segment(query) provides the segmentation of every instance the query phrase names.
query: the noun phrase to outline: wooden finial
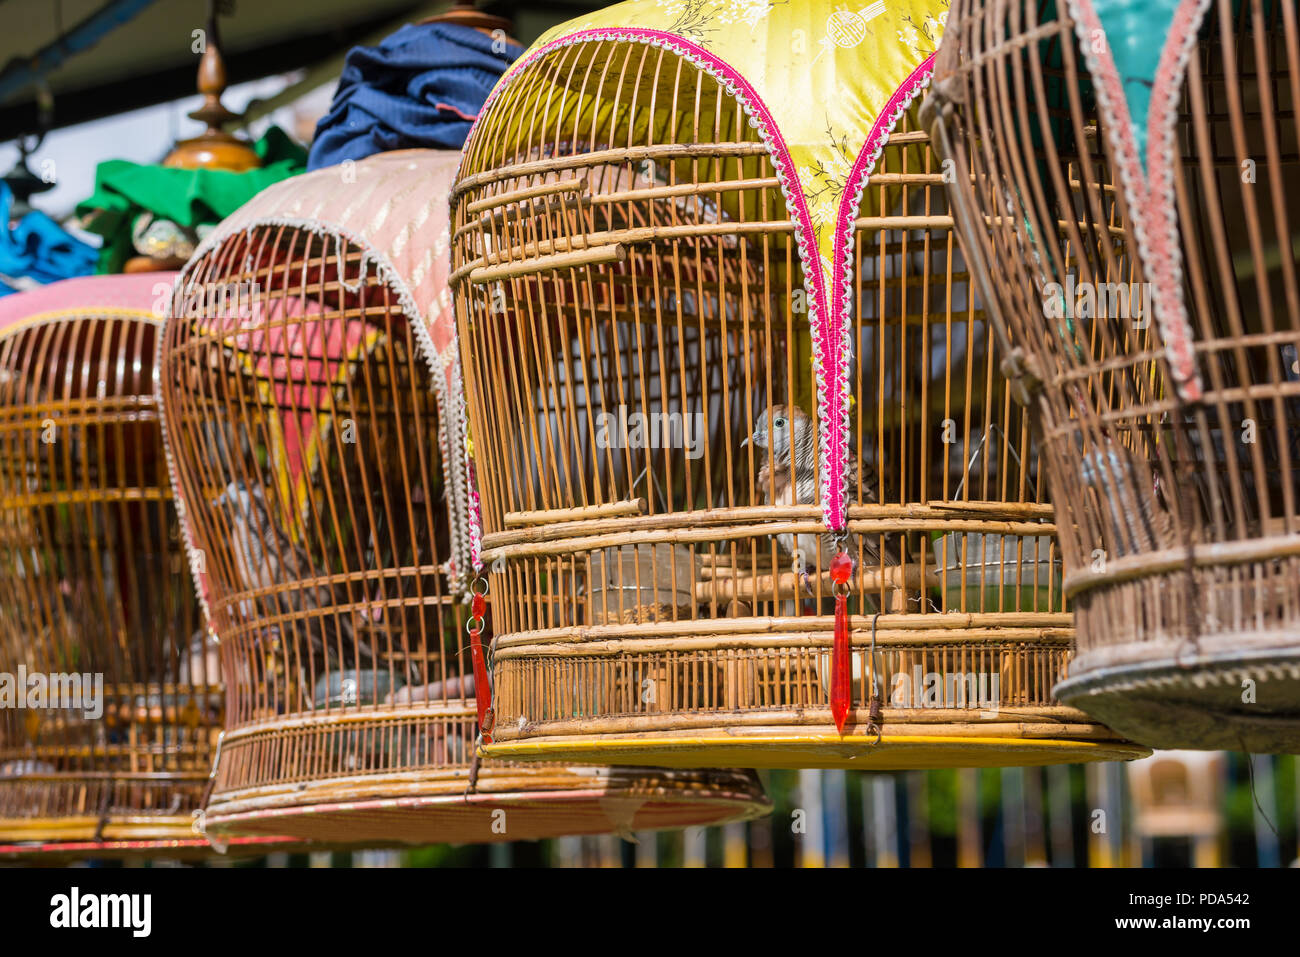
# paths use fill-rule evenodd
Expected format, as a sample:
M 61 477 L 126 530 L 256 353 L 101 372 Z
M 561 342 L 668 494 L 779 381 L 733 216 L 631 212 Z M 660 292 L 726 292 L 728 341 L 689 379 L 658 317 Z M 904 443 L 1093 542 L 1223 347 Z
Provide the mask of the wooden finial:
M 240 172 L 260 167 L 261 161 L 245 140 L 226 132 L 222 127 L 240 116 L 226 108 L 220 99 L 227 86 L 226 68 L 220 50 L 215 7 L 210 7 L 205 46 L 199 64 L 197 86 L 205 101 L 189 117 L 205 124 L 206 130 L 198 136 L 178 142 L 173 150 L 163 161 L 164 166 L 192 169 L 199 168 L 218 169 Z
M 199 136 L 179 141 L 161 163 L 166 167 L 188 169 L 207 169 L 243 172 L 262 166 L 261 160 L 246 140 L 226 132 L 222 127 L 240 116 L 226 108 L 221 101 L 221 96 L 227 86 L 226 68 L 220 52 L 215 3 L 210 3 L 208 24 L 197 76 L 197 86 L 204 102 L 189 117 L 205 124 L 206 129 Z M 129 273 L 175 269 L 185 264 L 182 258 L 139 255 L 127 260 L 123 267 L 124 272 Z
M 443 13 L 430 16 L 420 20 L 418 24 L 445 23 L 471 27 L 490 36 L 497 31 L 503 32 L 507 41 L 519 46 L 519 42 L 509 35 L 512 25 L 508 19 L 488 14 L 477 9 L 474 0 L 456 0 L 450 9 Z

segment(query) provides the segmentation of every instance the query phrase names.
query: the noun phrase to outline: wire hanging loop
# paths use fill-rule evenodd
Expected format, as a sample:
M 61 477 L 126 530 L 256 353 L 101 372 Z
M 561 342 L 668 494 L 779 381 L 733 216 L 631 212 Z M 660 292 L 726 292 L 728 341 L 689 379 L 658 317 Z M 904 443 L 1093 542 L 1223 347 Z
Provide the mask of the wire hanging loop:
M 208 844 L 219 853 L 226 853 L 226 844 L 224 840 L 216 839 L 207 833 L 206 814 L 218 775 L 226 731 L 223 729 L 218 733 L 212 766 L 196 809 L 192 813 L 192 831 L 207 840 Z
M 482 760 L 480 750 L 485 741 L 481 723 L 475 737 L 469 772 L 466 794 L 467 801 L 468 796 L 477 792 L 477 783 Z M 486 719 L 490 725 L 493 721 L 493 710 L 489 706 Z
M 876 668 L 876 643 L 877 625 L 881 612 L 876 612 L 872 617 L 870 650 L 869 651 L 869 677 L 871 689 L 868 711 L 868 723 L 867 730 L 869 734 L 874 732 L 875 736 L 872 746 L 879 745 L 882 739 L 883 708 L 880 690 L 880 683 Z
M 830 537 L 837 555 L 841 553 L 847 553 L 850 535 L 847 526 L 830 532 Z

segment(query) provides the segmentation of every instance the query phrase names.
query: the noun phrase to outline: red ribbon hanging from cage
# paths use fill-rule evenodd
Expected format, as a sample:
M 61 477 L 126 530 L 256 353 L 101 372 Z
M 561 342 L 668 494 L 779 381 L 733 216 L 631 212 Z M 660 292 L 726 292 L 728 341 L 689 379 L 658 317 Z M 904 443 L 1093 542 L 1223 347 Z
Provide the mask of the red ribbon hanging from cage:
M 831 713 L 838 731 L 842 734 L 850 708 L 852 691 L 851 652 L 847 604 L 848 590 L 848 581 L 852 571 L 853 562 L 846 550 L 841 550 L 830 562 L 830 573 L 835 594 L 835 613 L 834 632 L 831 663 L 830 698 Z
M 471 654 L 474 677 L 477 717 L 481 739 L 485 743 L 492 743 L 491 698 L 490 680 L 481 635 L 484 626 L 487 607 L 487 593 L 474 592 L 471 597 L 471 616 L 467 624 L 470 638 Z

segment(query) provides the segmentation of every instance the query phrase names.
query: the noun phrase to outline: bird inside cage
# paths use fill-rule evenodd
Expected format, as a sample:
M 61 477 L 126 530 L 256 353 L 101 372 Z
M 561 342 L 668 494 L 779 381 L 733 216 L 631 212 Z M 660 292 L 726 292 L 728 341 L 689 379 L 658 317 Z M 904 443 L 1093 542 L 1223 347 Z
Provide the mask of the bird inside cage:
M 311 658 L 299 664 L 312 675 L 349 666 L 373 666 L 376 659 L 371 647 L 357 638 L 352 614 L 333 611 L 337 603 L 334 588 L 327 584 L 311 585 L 310 580 L 328 571 L 316 564 L 301 546 L 293 542 L 277 521 L 260 485 L 246 486 L 241 480 L 232 480 L 212 504 L 226 515 L 227 529 L 234 546 L 235 565 L 244 590 L 267 592 L 254 602 L 241 602 L 241 611 L 250 618 L 255 611 L 279 617 L 283 623 L 271 627 L 282 636 L 297 636 L 300 629 L 307 635 Z
M 758 451 L 760 463 L 756 486 L 766 505 L 809 505 L 818 502 L 819 451 L 817 424 L 809 414 L 796 405 L 778 404 L 760 412 L 749 435 L 741 440 L 741 446 L 753 445 Z M 823 533 L 783 533 L 774 536 L 781 553 L 789 558 L 806 596 L 821 594 L 829 598 L 829 589 L 817 589 L 811 574 L 828 574 L 831 559 L 845 549 L 861 571 L 899 569 L 903 562 L 899 540 L 892 534 Z M 902 610 L 907 590 L 905 578 L 884 571 L 879 590 L 868 588 L 863 592 L 863 613 Z M 871 465 L 851 455 L 844 483 L 847 502 L 877 503 L 878 476 Z

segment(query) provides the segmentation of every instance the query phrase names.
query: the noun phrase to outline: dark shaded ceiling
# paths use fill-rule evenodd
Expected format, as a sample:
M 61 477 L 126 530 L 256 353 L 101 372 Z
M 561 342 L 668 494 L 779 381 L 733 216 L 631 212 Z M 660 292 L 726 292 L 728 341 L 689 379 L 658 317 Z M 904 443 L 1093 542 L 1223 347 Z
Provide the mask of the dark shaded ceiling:
M 52 127 L 62 127 L 194 94 L 197 56 L 191 49 L 193 31 L 206 25 L 207 0 L 138 0 L 145 8 L 84 51 L 60 53 L 55 42 L 78 25 L 115 4 L 113 0 L 0 0 L 0 142 L 37 129 L 39 86 L 28 79 L 33 72 L 41 73 L 53 100 Z M 233 0 L 231 14 L 220 19 L 221 44 L 232 84 L 308 66 L 416 16 L 424 16 L 450 4 L 427 0 Z M 480 3 L 485 10 L 514 19 L 516 35 L 526 44 L 552 24 L 606 4 L 569 0 L 534 3 L 505 1 Z M 41 66 L 62 59 L 47 72 Z

